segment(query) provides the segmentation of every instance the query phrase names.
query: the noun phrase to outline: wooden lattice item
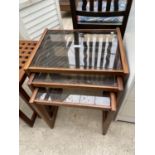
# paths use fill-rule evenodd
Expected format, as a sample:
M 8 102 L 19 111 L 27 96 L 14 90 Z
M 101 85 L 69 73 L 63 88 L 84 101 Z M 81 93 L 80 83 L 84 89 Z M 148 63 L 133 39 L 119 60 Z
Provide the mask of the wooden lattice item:
M 33 111 L 33 113 L 30 119 L 23 111 L 19 109 L 19 115 L 22 120 L 30 126 L 33 127 L 35 120 L 37 116 L 37 114 L 30 104 L 29 105 L 29 101 L 30 97 L 29 96 L 22 86 L 24 82 L 27 77 L 27 75 L 26 75 L 24 70 L 24 66 L 29 58 L 31 54 L 31 52 L 32 54 L 37 43 L 36 41 L 27 41 L 21 40 L 23 41 L 19 41 L 19 90 L 20 96 L 25 102 Z
M 37 41 L 26 41 L 22 40 L 20 41 L 19 42 L 19 74 L 20 80 L 21 80 L 24 74 L 24 66 L 27 61 L 29 58 L 31 54 L 34 50 L 35 46 L 37 45 Z

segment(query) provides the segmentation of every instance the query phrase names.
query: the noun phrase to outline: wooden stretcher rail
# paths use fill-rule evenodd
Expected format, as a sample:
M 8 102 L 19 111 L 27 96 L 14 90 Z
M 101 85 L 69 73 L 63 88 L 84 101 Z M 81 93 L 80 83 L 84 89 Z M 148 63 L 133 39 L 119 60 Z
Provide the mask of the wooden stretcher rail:
M 97 17 L 95 16 L 100 17 L 108 17 L 112 16 L 115 17 L 120 16 L 124 16 L 126 12 L 125 11 L 115 12 L 86 12 L 76 11 L 76 14 L 80 16 Z
M 107 69 L 103 70 L 105 69 L 100 70 L 94 69 L 72 69 L 60 68 L 56 68 L 40 67 L 29 67 L 26 71 L 29 73 L 33 72 L 36 73 L 40 73 L 38 72 L 45 73 L 77 73 L 75 72 L 80 73 L 92 73 L 96 74 L 94 73 L 101 74 L 99 73 L 103 74 L 103 73 L 107 75 L 124 75 L 124 74 L 123 70 L 115 70 L 109 69 L 105 70 Z

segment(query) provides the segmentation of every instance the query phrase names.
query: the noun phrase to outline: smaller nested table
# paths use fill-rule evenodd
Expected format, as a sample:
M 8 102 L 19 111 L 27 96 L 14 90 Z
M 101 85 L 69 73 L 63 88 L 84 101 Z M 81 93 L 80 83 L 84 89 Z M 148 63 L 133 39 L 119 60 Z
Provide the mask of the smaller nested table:
M 51 128 L 53 127 L 58 107 L 61 106 L 75 107 L 86 108 L 99 109 L 103 111 L 103 133 L 105 135 L 118 107 L 117 98 L 119 92 L 123 91 L 123 80 L 126 75 L 128 75 L 128 65 L 126 60 L 126 56 L 122 41 L 121 34 L 119 29 L 112 30 L 45 30 L 35 50 L 25 66 L 26 71 L 30 76 L 28 84 L 34 88 L 30 101 L 30 103 L 34 106 L 36 110 Z M 51 106 L 52 112 L 51 118 L 46 110 L 45 106 Z
M 20 96 L 31 109 L 32 109 L 33 113 L 30 119 L 23 111 L 19 109 L 19 115 L 22 120 L 30 126 L 33 127 L 37 114 L 33 108 L 29 103 L 30 98 L 26 91 L 24 90 L 22 86 L 27 77 L 27 76 L 24 70 L 24 66 L 27 61 L 34 50 L 35 46 L 36 48 L 37 42 L 35 41 L 29 41 L 23 40 L 19 41 L 19 90 Z

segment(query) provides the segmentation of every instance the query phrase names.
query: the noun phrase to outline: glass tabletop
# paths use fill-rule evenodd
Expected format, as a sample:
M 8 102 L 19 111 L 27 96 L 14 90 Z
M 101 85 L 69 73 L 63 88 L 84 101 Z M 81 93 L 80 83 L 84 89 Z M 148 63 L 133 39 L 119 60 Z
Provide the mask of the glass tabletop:
M 53 68 L 78 69 L 100 69 L 98 70 L 105 69 L 122 69 L 122 66 L 120 58 L 120 54 L 118 50 L 118 41 L 117 36 L 115 32 L 109 32 L 104 33 L 104 31 L 96 31 L 98 32 L 93 31 L 89 32 L 85 31 L 86 32 L 80 31 L 58 31 L 48 30 L 43 39 L 30 65 L 30 67 L 38 67 Z
M 81 85 L 82 84 L 86 85 L 90 85 L 107 86 L 116 86 L 116 78 L 117 77 L 108 75 L 88 74 L 71 74 L 55 73 L 49 73 L 51 74 L 45 73 L 37 73 L 34 78 L 32 82 L 37 82 L 42 83 L 46 82 L 47 83 L 51 83 L 72 84 L 77 84 Z

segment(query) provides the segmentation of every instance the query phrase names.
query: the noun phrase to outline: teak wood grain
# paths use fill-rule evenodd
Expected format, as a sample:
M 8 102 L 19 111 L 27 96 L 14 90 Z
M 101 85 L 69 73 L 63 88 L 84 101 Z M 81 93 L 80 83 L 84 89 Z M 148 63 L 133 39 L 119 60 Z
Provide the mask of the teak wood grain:
M 118 41 L 120 52 L 121 59 L 124 73 L 127 74 L 129 74 L 129 69 L 126 57 L 125 47 L 124 49 L 123 41 L 121 35 L 120 29 L 118 28 L 116 28 L 117 33 Z

